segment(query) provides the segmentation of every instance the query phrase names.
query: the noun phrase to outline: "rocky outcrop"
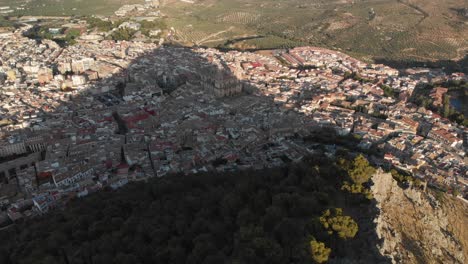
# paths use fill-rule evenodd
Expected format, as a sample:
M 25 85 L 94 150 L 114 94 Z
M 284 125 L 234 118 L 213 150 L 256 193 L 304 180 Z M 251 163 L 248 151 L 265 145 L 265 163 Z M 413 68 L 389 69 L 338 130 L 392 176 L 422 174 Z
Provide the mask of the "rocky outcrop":
M 438 200 L 428 192 L 411 188 L 405 189 L 400 188 L 390 174 L 379 171 L 373 177 L 372 192 L 377 203 L 376 205 L 380 212 L 375 220 L 377 236 L 381 241 L 378 247 L 381 254 L 390 257 L 393 263 L 467 263 L 468 257 L 468 206 L 459 200 L 446 196 Z

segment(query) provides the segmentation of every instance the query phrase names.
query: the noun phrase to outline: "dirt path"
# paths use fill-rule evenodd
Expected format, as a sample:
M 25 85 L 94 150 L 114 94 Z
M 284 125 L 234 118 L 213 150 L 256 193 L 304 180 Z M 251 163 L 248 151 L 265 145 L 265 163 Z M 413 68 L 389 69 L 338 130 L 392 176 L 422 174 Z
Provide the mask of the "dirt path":
M 197 45 L 203 44 L 203 43 L 212 38 L 227 32 L 228 32 L 235 28 L 232 26 L 228 28 L 228 29 L 214 33 L 200 40 L 195 43 Z
M 421 8 L 413 4 L 406 2 L 403 0 L 397 0 L 397 2 L 410 8 L 414 10 L 418 13 L 420 13 L 423 17 L 417 22 L 415 26 L 417 26 L 423 22 L 428 16 L 429 18 L 429 13 L 428 13 Z

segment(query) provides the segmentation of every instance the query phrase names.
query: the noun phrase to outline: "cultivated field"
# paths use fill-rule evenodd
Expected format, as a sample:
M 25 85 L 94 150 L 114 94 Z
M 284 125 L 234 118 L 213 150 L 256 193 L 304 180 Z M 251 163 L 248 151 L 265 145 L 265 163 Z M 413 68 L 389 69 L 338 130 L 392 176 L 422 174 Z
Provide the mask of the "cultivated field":
M 144 3 L 144 0 L 0 0 L 0 6 L 9 6 L 16 11 L 11 15 L 27 15 L 58 16 L 81 15 L 90 15 L 94 14 L 105 15 L 109 15 L 125 4 L 134 4 L 138 3 L 140 4 Z
M 161 9 L 166 23 L 175 29 L 174 41 L 186 45 L 201 45 L 214 47 L 244 49 L 282 48 L 300 45 L 315 45 L 339 50 L 369 61 L 376 59 L 383 61 L 415 61 L 424 62 L 444 60 L 461 60 L 466 56 L 468 49 L 468 18 L 462 16 L 456 11 L 462 8 L 468 8 L 468 2 L 464 0 L 194 0 L 190 3 L 179 0 L 161 0 Z M 14 15 L 72 15 L 111 14 L 123 4 L 141 3 L 145 0 L 0 0 L 0 6 L 8 5 L 15 9 Z
M 162 9 L 164 14 L 168 16 L 168 24 L 181 31 L 180 41 L 189 44 L 195 44 L 208 35 L 228 29 L 231 34 L 220 34 L 216 40 L 204 44 L 229 48 L 242 48 L 246 49 L 280 47 L 308 44 L 338 49 L 364 59 L 374 59 L 415 61 L 454 60 L 462 59 L 466 54 L 468 46 L 468 19 L 461 16 L 454 10 L 468 6 L 467 0 L 337 0 L 333 1 L 315 0 L 199 0 L 192 4 L 176 0 L 165 0 Z M 246 40 L 240 36 L 250 36 L 263 36 L 263 38 L 253 38 Z M 187 31 L 186 25 L 190 25 L 190 31 Z M 240 40 L 237 43 L 230 36 Z

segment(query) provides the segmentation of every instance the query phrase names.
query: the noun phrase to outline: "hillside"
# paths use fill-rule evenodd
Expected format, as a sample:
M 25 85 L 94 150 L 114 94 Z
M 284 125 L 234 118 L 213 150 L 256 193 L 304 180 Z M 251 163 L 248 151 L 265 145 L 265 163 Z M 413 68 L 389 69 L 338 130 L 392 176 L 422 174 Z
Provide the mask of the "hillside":
M 374 185 L 372 189 L 381 215 L 376 219 L 378 237 L 383 239 L 383 244 L 379 247 L 382 254 L 391 256 L 393 262 L 400 263 L 466 263 L 468 255 L 468 234 L 466 228 L 468 224 L 468 205 L 461 200 L 447 196 L 440 196 L 431 190 L 424 193 L 413 189 L 402 190 L 393 179 L 390 174 L 380 173 L 373 176 Z
M 48 16 L 58 16 L 81 15 L 111 15 L 124 4 L 139 4 L 144 3 L 144 0 L 32 0 L 34 1 L 26 0 L 0 0 L 0 6 L 8 6 L 16 12 L 7 15 L 25 15 Z
M 1 231 L 0 256 L 1 263 L 261 263 L 323 263 L 328 259 L 330 263 L 462 263 L 467 257 L 466 224 L 467 220 L 466 207 L 448 197 L 436 207 L 431 206 L 426 195 L 417 190 L 400 188 L 389 174 L 379 172 L 374 175 L 371 200 L 360 194 L 352 194 L 341 190 L 344 181 L 351 179 L 341 160 L 337 164 L 332 160 L 314 157 L 297 164 L 290 164 L 282 168 L 230 173 L 210 173 L 184 176 L 175 175 L 129 185 L 117 191 L 104 191 L 73 202 L 65 211 L 55 211 L 40 218 L 30 219 Z M 364 172 L 370 168 L 363 164 L 357 171 Z
M 174 175 L 133 184 L 116 191 L 104 191 L 71 203 L 65 211 L 56 211 L 41 218 L 27 220 L 9 229 L 1 231 L 0 263 L 230 263 L 312 263 L 314 258 L 320 262 L 324 260 L 376 263 L 386 263 L 386 259 L 380 255 L 375 245 L 376 235 L 372 222 L 374 218 L 371 201 L 358 194 L 349 194 L 340 190 L 343 180 L 347 179 L 345 172 L 330 160 L 316 157 L 295 165 L 291 164 L 282 168 L 231 173 L 211 173 L 183 176 Z M 317 252 L 312 255 L 311 248 Z
M 419 0 L 364 0 L 354 1 L 340 0 L 330 1 L 312 0 L 279 1 L 263 0 L 254 1 L 234 0 L 209 0 L 197 1 L 193 4 L 174 0 L 167 0 L 161 10 L 167 15 L 169 22 L 177 31 L 178 40 L 183 43 L 222 47 L 227 48 L 256 49 L 286 47 L 308 44 L 338 49 L 367 60 L 374 59 L 398 61 L 418 61 L 425 62 L 437 60 L 461 60 L 466 54 L 468 43 L 468 20 L 459 12 L 467 5 L 465 0 L 443 0 L 439 1 Z
M 367 61 L 375 60 L 393 65 L 432 65 L 435 61 L 437 67 L 446 67 L 455 61 L 462 61 L 466 56 L 468 49 L 468 17 L 464 15 L 468 4 L 463 0 L 335 0 L 331 1 L 317 0 L 257 0 L 253 1 L 241 0 L 197 0 L 191 1 L 163 0 L 160 6 L 164 22 L 175 29 L 175 33 L 171 40 L 182 45 L 197 45 L 227 49 L 242 49 L 247 50 L 285 48 L 310 45 L 338 49 Z M 6 14 L 11 16 L 30 15 L 110 15 L 121 6 L 125 4 L 143 4 L 144 0 L 44 0 L 26 1 L 0 0 L 0 6 L 8 6 L 15 12 Z

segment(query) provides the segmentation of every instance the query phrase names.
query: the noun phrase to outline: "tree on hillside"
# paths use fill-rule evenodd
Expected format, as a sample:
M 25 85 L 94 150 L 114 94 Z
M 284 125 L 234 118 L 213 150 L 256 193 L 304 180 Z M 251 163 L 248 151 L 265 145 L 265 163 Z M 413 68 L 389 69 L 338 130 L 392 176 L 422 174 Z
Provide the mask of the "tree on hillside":
M 363 185 L 368 182 L 376 170 L 375 169 L 361 153 L 351 161 L 340 159 L 338 163 L 347 173 L 352 182 L 344 181 L 342 188 L 342 190 L 345 190 L 351 193 L 361 193 L 365 195 L 368 200 L 373 198 L 372 194 L 369 189 Z
M 84 19 L 86 19 L 88 26 L 89 29 L 96 29 L 102 32 L 107 32 L 113 29 L 113 23 L 110 21 L 105 21 L 99 18 L 93 17 L 87 17 Z
M 351 166 L 348 170 L 348 174 L 355 184 L 362 184 L 368 182 L 373 174 L 375 173 L 375 168 L 371 167 L 367 159 L 361 154 L 360 154 L 353 160 Z
M 339 209 L 332 209 L 325 213 L 326 208 L 340 207 L 343 193 L 334 187 L 342 181 L 334 176 L 338 169 L 331 160 L 317 156 L 306 159 L 302 164 L 258 171 L 245 171 L 229 173 L 210 172 L 196 175 L 173 175 L 130 184 L 116 191 L 105 190 L 78 200 L 71 200 L 66 209 L 53 211 L 43 218 L 27 219 L 14 225 L 13 228 L 0 230 L 0 263 L 8 263 L 11 259 L 18 263 L 169 263 L 244 263 L 266 264 L 324 262 L 328 260 L 331 251 L 338 256 L 347 255 L 351 260 L 367 258 L 367 263 L 376 263 L 373 258 L 363 255 L 357 249 L 368 243 L 365 236 L 353 239 L 358 229 L 357 223 Z M 359 205 L 356 209 L 346 207 L 346 211 L 358 211 L 366 216 L 370 212 Z
M 134 30 L 124 27 L 116 30 L 111 34 L 111 38 L 114 40 L 124 40 L 128 41 L 132 38 L 135 33 L 135 31 Z
M 443 103 L 443 115 L 446 119 L 447 118 L 449 117 L 451 113 L 450 104 L 450 96 L 446 94 L 445 96 L 444 94 Z
M 341 208 L 335 208 L 331 210 L 327 209 L 319 219 L 322 224 L 329 233 L 330 234 L 337 233 L 340 238 L 345 239 L 353 238 L 356 234 L 358 230 L 358 226 L 356 222 L 349 216 L 344 216 Z
M 327 261 L 331 252 L 331 249 L 325 246 L 326 245 L 322 242 L 316 241 L 314 238 L 311 242 L 310 240 L 310 246 L 312 255 L 312 259 L 317 263 L 323 263 Z

